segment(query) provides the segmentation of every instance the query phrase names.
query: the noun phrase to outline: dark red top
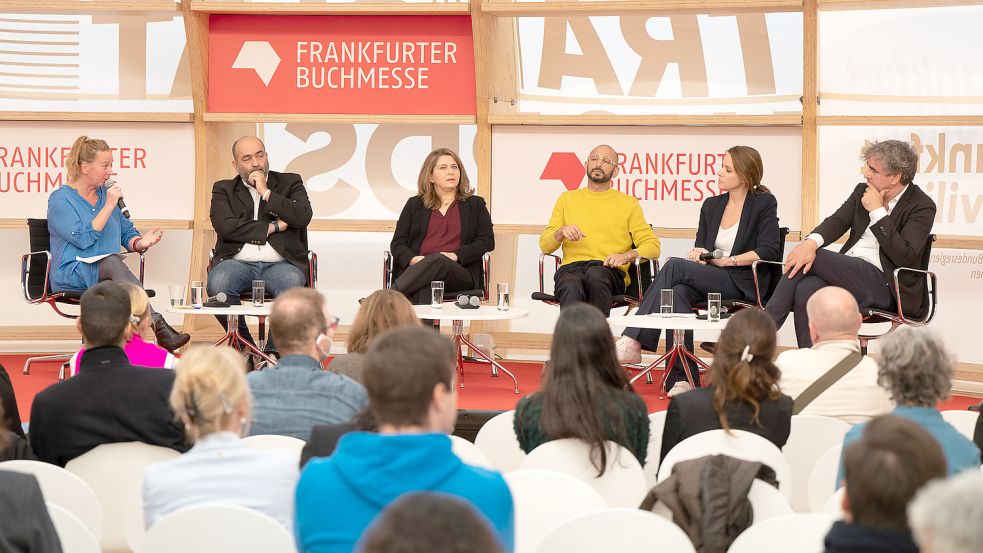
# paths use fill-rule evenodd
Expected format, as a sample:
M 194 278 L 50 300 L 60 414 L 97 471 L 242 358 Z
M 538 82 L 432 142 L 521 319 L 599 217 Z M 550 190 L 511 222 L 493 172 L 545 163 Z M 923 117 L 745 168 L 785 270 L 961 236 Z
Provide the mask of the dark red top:
M 442 215 L 438 209 L 431 210 L 431 215 L 426 234 L 422 242 L 419 255 L 425 256 L 433 253 L 446 252 L 453 252 L 461 247 L 461 226 L 460 209 L 456 200 L 448 208 L 445 215 Z

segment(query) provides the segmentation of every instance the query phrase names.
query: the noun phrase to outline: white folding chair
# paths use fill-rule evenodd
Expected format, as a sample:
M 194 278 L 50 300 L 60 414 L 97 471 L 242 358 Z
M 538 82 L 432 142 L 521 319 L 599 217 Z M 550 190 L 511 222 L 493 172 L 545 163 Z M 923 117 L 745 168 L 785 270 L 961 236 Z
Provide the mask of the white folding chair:
M 824 538 L 835 520 L 830 515 L 815 513 L 796 513 L 787 515 L 771 518 L 750 527 L 738 536 L 729 549 L 727 553 L 820 553 L 824 551 Z
M 67 470 L 77 475 L 90 486 L 98 498 L 102 508 L 104 525 L 100 543 L 103 553 L 128 553 L 131 549 L 130 541 L 143 533 L 143 524 L 142 486 L 144 469 L 147 465 L 176 458 L 181 455 L 172 449 L 135 442 L 102 444 L 66 464 Z
M 589 485 L 569 475 L 549 470 L 516 470 L 504 475 L 513 498 L 515 514 L 515 553 L 534 553 L 546 535 L 556 527 L 572 517 L 608 507 L 603 498 Z
M 846 492 L 846 487 L 839 487 L 827 500 L 821 512 L 830 515 L 837 519 L 842 519 L 844 515 L 844 511 L 842 505 L 843 498 Z
M 626 508 L 611 508 L 575 517 L 555 528 L 544 538 L 537 553 L 596 553 L 600 551 L 609 551 L 621 553 L 663 552 L 682 553 L 695 553 L 695 549 L 686 534 L 676 525 L 650 512 Z
M 37 461 L 21 460 L 13 460 L 0 463 L 0 470 L 8 470 L 35 475 L 46 502 L 60 506 L 77 517 L 97 540 L 102 535 L 103 515 L 99 500 L 91 487 L 76 475 L 58 466 Z
M 979 416 L 979 413 L 966 410 L 942 410 L 941 414 L 944 420 L 950 424 L 970 440 L 973 440 L 977 420 Z
M 82 520 L 67 509 L 52 502 L 47 502 L 48 512 L 60 542 L 63 553 L 101 553 L 98 540 L 91 532 Z
M 306 443 L 305 441 L 291 436 L 277 435 L 254 435 L 243 438 L 242 442 L 252 448 L 262 450 L 272 450 L 285 449 L 296 453 L 298 460 Z
M 231 505 L 210 504 L 183 508 L 164 516 L 150 528 L 136 553 L 207 553 L 226 552 L 247 553 L 296 553 L 294 538 L 281 524 L 265 514 L 239 506 Z
M 807 492 L 809 507 L 812 512 L 822 512 L 824 504 L 842 483 L 836 481 L 842 449 L 842 444 L 830 448 L 817 459 L 809 476 Z
M 485 454 L 473 443 L 466 439 L 455 435 L 450 435 L 452 446 L 452 452 L 466 464 L 487 469 L 496 470 Z
M 699 458 L 708 455 L 722 454 L 739 459 L 763 462 L 775 471 L 780 491 L 790 500 L 793 486 L 788 463 L 778 448 L 765 438 L 749 432 L 738 430 L 711 430 L 694 435 L 677 444 L 666 456 L 658 470 L 658 482 L 662 481 L 669 477 L 672 467 L 679 461 Z
M 774 517 L 793 513 L 788 501 L 780 491 L 770 484 L 755 478 L 747 495 L 752 507 L 752 524 Z M 673 521 L 673 513 L 661 502 L 657 502 L 651 511 L 671 521 Z
M 526 455 L 521 449 L 513 427 L 515 411 L 510 409 L 491 418 L 479 429 L 474 443 L 486 456 L 494 467 L 503 472 L 507 472 L 517 469 Z
M 529 453 L 520 466 L 520 470 L 533 469 L 553 470 L 567 474 L 586 483 L 596 489 L 610 507 L 638 507 L 647 492 L 644 475 L 640 464 L 632 453 L 618 444 L 610 441 L 606 442 L 607 460 L 605 471 L 601 477 L 597 477 L 597 470 L 591 462 L 589 444 L 573 437 L 544 443 Z
M 650 434 L 645 463 L 643 469 L 646 480 L 646 484 L 649 489 L 656 485 L 658 476 L 659 460 L 661 453 L 661 447 L 667 411 L 663 410 L 649 414 L 649 423 Z
M 810 512 L 808 497 L 808 485 L 809 477 L 817 459 L 831 447 L 842 443 L 851 426 L 842 420 L 830 417 L 810 415 L 796 415 L 791 418 L 791 430 L 789 438 L 782 450 L 790 468 L 793 484 L 792 506 L 796 512 Z

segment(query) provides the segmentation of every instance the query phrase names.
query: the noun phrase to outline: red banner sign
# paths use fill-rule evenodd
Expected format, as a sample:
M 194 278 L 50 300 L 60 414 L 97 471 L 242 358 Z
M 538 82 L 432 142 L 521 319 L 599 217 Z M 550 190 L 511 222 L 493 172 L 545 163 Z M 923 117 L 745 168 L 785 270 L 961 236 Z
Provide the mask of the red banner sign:
M 209 81 L 208 110 L 212 112 L 475 115 L 475 84 L 472 28 L 470 16 L 285 16 L 211 15 L 209 25 Z

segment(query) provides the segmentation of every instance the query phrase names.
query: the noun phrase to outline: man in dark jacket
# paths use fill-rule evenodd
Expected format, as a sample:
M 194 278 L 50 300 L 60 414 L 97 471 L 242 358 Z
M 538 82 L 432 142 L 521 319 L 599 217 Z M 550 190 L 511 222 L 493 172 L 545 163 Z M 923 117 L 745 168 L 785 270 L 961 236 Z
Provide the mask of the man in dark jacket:
M 175 377 L 174 371 L 131 365 L 122 347 L 130 339 L 130 302 L 128 293 L 120 286 L 110 281 L 104 281 L 88 289 L 81 297 L 80 314 L 77 325 L 82 334 L 86 353 L 82 358 L 77 376 L 49 387 L 37 394 L 32 404 L 29 436 L 31 445 L 39 460 L 62 466 L 77 457 L 102 444 L 135 441 L 185 451 L 184 430 L 169 407 L 169 397 Z

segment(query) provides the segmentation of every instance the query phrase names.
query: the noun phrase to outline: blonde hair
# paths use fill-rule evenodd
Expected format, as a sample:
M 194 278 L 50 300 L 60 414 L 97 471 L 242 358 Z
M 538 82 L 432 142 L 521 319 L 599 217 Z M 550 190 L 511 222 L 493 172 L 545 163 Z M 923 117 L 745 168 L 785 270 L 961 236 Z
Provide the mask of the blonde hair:
M 184 424 L 187 436 L 192 443 L 207 435 L 224 429 L 240 404 L 245 400 L 247 411 L 251 406 L 251 398 L 245 374 L 245 364 L 239 353 L 227 346 L 216 347 L 200 345 L 191 347 L 183 356 L 176 369 L 176 378 L 170 397 L 171 407 Z
M 150 316 L 150 304 L 148 296 L 143 288 L 135 284 L 127 282 L 123 282 L 119 283 L 129 295 L 131 316 L 137 318 L 135 323 L 131 317 L 131 322 L 136 328 L 145 319 Z
M 425 208 L 433 210 L 440 207 L 441 200 L 436 191 L 435 186 L 431 179 L 437 163 L 442 156 L 450 156 L 459 167 L 460 175 L 455 199 L 459 201 L 471 196 L 473 192 L 463 163 L 458 155 L 452 150 L 448 148 L 439 148 L 432 151 L 426 158 L 422 166 L 418 179 L 418 194 L 422 199 Z
M 67 182 L 74 183 L 79 177 L 82 163 L 93 163 L 98 152 L 107 151 L 111 151 L 107 142 L 101 139 L 90 138 L 85 135 L 81 135 L 73 144 L 65 163 L 67 170 Z
M 404 325 L 420 325 L 420 321 L 408 299 L 402 293 L 389 289 L 383 289 L 372 292 L 361 304 L 349 333 L 348 346 L 348 353 L 363 353 L 367 350 L 369 342 L 376 336 L 387 330 Z

